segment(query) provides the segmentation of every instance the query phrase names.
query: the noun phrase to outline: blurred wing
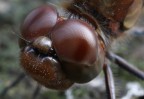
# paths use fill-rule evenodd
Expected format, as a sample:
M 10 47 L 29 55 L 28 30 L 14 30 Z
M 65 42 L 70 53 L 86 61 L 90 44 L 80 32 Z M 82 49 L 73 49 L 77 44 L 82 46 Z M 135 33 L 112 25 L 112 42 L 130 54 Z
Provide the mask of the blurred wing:
M 128 13 L 125 19 L 124 20 L 124 24 L 123 22 L 124 27 L 128 29 L 132 27 L 136 22 L 140 15 L 142 11 L 143 4 L 143 0 L 134 0 L 134 1 L 130 8 L 129 9 Z
M 88 10 L 91 9 L 90 11 L 93 10 L 98 12 L 107 18 L 115 21 L 122 22 L 126 16 L 128 12 L 130 6 L 134 3 L 138 1 L 142 2 L 142 0 L 69 0 L 72 2 L 67 3 L 66 2 L 64 7 L 68 8 L 69 7 L 75 5 L 81 6 L 82 8 L 87 10 L 88 8 Z M 93 13 L 95 13 L 94 11 Z
M 134 0 L 90 0 L 94 2 L 93 3 L 91 2 L 90 6 L 95 8 L 95 10 L 96 10 L 100 13 L 104 15 L 106 17 L 112 20 L 119 21 L 119 22 L 123 21 L 125 17 L 127 14 L 129 8 L 132 4 L 134 1 Z M 138 0 L 135 0 L 136 1 Z
M 69 0 L 72 2 L 64 3 L 64 7 L 67 8 L 65 9 L 75 15 L 79 15 L 81 16 L 85 14 L 89 15 L 95 18 L 101 26 L 101 27 L 105 27 L 103 29 L 107 30 L 105 34 L 108 35 L 106 34 L 110 35 L 109 34 L 114 37 L 114 36 L 117 37 L 122 34 L 121 32 L 126 30 L 132 27 L 136 22 L 139 17 L 140 14 L 142 9 L 143 3 L 144 1 L 142 0 Z M 108 30 L 112 31 L 109 33 L 108 33 L 109 31 Z M 92 23 L 91 20 L 90 22 Z

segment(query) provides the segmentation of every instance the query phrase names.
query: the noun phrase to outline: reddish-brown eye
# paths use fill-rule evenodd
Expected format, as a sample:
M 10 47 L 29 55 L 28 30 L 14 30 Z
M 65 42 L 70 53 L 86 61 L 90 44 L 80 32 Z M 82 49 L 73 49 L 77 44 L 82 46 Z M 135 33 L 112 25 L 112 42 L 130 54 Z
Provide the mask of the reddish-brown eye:
M 49 31 L 54 27 L 57 21 L 58 15 L 58 14 L 55 8 L 51 5 L 46 5 L 35 9 L 29 14 L 28 15 L 24 21 L 24 22 L 21 27 L 21 33 L 24 38 L 31 41 L 36 38 L 40 36 L 48 35 Z
M 76 20 L 70 19 L 69 20 L 63 21 L 58 23 L 55 27 L 51 33 L 52 45 L 53 45 L 59 59 L 61 61 L 62 67 L 67 76 L 72 80 L 79 83 L 83 83 L 87 82 L 91 80 L 99 74 L 101 67 L 102 66 L 96 66 L 99 65 L 97 57 L 99 49 L 98 47 L 99 45 L 97 36 L 94 29 L 88 24 L 87 23 L 80 20 Z

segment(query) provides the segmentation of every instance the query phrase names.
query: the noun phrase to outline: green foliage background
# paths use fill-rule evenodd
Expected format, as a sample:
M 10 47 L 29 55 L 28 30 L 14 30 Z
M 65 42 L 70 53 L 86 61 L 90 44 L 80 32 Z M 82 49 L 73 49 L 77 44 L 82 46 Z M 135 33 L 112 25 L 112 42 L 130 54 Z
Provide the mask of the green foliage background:
M 23 72 L 19 62 L 19 52 L 20 50 L 18 46 L 18 39 L 17 34 L 18 36 L 20 33 L 20 25 L 22 22 L 27 13 L 33 9 L 34 8 L 40 5 L 45 4 L 49 1 L 47 0 L 1 0 L 0 3 L 0 7 L 4 5 L 4 8 L 0 10 L 0 92 L 13 81 L 14 81 L 21 72 Z M 123 39 L 116 41 L 119 42 L 113 45 L 115 46 L 111 49 L 116 53 L 125 58 L 130 62 L 135 65 L 144 72 L 144 33 L 139 36 L 140 35 L 130 35 L 126 37 L 126 35 Z M 37 83 L 27 76 L 26 78 L 22 80 L 19 84 L 10 90 L 8 92 L 4 99 L 31 99 L 31 97 L 36 87 Z M 113 70 L 116 81 L 117 83 L 117 79 L 122 82 L 124 83 L 120 83 L 125 87 L 125 84 L 128 82 L 136 81 L 140 83 L 144 88 L 144 82 L 140 80 L 126 72 L 119 68 L 114 65 L 112 65 Z M 49 91 L 51 90 L 47 89 L 43 88 L 39 95 L 37 99 L 66 99 L 65 94 L 65 92 Z M 76 99 L 95 99 L 95 98 L 92 94 L 93 91 L 89 91 L 86 87 L 74 87 L 72 92 L 75 98 Z M 137 25 L 137 29 L 142 28 L 144 27 L 144 11 L 141 13 L 143 13 Z M 116 82 L 118 88 L 122 89 L 123 87 L 121 88 Z M 16 35 L 12 32 L 16 32 Z M 103 77 L 103 74 L 100 75 Z

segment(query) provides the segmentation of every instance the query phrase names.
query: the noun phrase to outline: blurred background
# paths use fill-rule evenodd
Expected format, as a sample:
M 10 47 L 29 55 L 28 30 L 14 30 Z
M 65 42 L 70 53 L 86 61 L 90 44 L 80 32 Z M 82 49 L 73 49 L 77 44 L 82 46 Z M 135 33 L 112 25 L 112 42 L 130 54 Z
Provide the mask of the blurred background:
M 37 7 L 43 4 L 54 1 L 55 0 L 4 0 L 0 0 L 0 99 L 108 99 L 106 98 L 107 96 L 105 90 L 104 81 L 104 77 L 103 72 L 95 79 L 89 83 L 82 85 L 75 84 L 73 87 L 66 91 L 56 91 L 45 88 L 39 85 L 29 77 L 28 76 L 24 76 L 24 72 L 21 67 L 19 61 L 19 54 L 20 50 L 18 46 L 18 37 L 20 29 L 20 25 L 23 21 L 24 18 L 32 9 Z M 127 35 L 126 35 L 122 38 L 121 38 L 114 43 L 112 48 L 113 52 L 114 52 L 127 60 L 131 63 L 133 64 L 143 71 L 144 71 L 144 9 L 142 13 L 142 14 L 137 23 L 135 27 L 128 31 Z M 114 76 L 116 89 L 117 99 L 144 99 L 144 81 L 143 81 L 128 73 L 122 69 L 121 69 L 112 63 L 112 68 Z M 17 35 L 13 34 L 15 31 Z M 58 0 L 56 1 L 60 1 L 62 0 Z

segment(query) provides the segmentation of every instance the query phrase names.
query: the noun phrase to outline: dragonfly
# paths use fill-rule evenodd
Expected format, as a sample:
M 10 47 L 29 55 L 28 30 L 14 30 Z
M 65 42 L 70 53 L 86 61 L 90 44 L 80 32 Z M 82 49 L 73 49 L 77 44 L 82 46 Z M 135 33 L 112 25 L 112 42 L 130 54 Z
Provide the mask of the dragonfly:
M 61 4 L 63 8 L 68 15 L 64 16 L 60 15 L 55 6 L 51 4 L 43 5 L 31 11 L 26 17 L 21 27 L 21 36 L 23 36 L 19 38 L 19 45 L 21 50 L 20 57 L 20 61 L 22 66 L 26 73 L 39 83 L 44 86 L 51 89 L 60 90 L 66 90 L 76 83 L 82 84 L 89 82 L 99 75 L 102 70 L 104 72 L 106 89 L 108 95 L 108 99 L 116 99 L 114 81 L 112 71 L 110 65 L 108 61 L 109 60 L 117 65 L 140 79 L 144 80 L 144 72 L 138 69 L 119 56 L 115 54 L 110 51 L 111 45 L 115 40 L 124 35 L 126 31 L 133 27 L 140 15 L 143 5 L 143 0 L 73 0 L 70 2 L 65 2 Z

